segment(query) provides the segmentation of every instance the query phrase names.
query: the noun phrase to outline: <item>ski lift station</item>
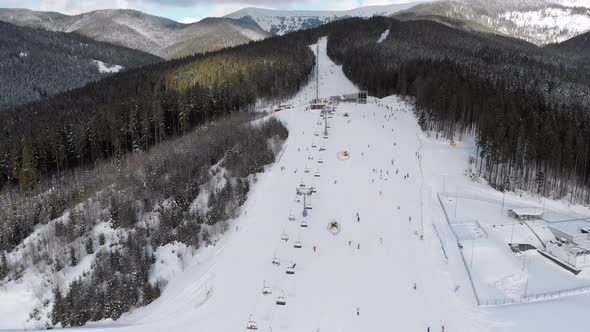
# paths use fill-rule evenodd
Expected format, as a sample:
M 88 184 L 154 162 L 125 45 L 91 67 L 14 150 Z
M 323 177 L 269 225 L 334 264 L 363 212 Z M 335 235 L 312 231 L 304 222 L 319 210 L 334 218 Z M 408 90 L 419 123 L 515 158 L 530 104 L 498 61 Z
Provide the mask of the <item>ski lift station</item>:
M 553 224 L 547 228 L 555 235 L 556 240 L 551 241 L 547 246 L 547 253 L 551 255 L 555 259 L 574 270 L 578 270 L 590 266 L 590 222 L 582 221 L 572 221 L 568 222 L 561 222 Z
M 358 93 L 348 94 L 342 95 L 341 100 L 344 102 L 352 102 L 360 104 L 366 104 L 367 102 L 367 91 L 359 91 Z
M 543 216 L 543 212 L 541 209 L 535 208 L 516 208 L 514 209 L 509 209 L 508 212 L 509 216 L 519 220 L 537 220 L 542 218 Z

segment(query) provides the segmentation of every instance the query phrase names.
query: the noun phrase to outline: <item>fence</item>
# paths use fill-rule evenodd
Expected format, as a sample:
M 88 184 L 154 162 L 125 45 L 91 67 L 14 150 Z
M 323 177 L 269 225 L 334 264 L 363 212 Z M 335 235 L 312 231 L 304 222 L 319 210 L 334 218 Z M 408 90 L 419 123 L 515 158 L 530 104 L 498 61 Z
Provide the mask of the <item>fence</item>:
M 496 298 L 480 299 L 475 286 L 471 273 L 461 249 L 459 249 L 460 256 L 468 276 L 475 299 L 478 306 L 494 306 L 520 304 L 545 301 L 570 296 L 590 293 L 590 286 L 585 286 L 548 292 L 537 293 L 526 295 L 516 298 Z M 446 210 L 439 193 L 437 193 L 437 197 L 445 215 L 445 219 L 454 236 L 458 246 L 461 247 L 459 238 L 453 226 L 458 224 L 451 223 Z M 481 227 L 477 221 L 478 228 Z
M 582 287 L 574 288 L 555 291 L 551 292 L 539 293 L 523 296 L 519 298 L 504 298 L 488 299 L 480 301 L 479 306 L 491 306 L 506 305 L 526 303 L 536 302 L 543 301 L 581 294 L 590 293 L 590 286 L 584 286 Z
M 468 278 L 470 282 L 472 291 L 477 304 L 480 305 L 479 295 L 477 294 L 473 279 L 471 275 L 471 272 L 466 262 L 465 258 L 461 249 L 459 249 L 460 256 L 463 264 L 467 273 Z M 445 219 L 455 238 L 458 248 L 461 247 L 459 239 L 450 221 L 445 207 L 443 203 L 439 193 L 437 193 L 437 197 L 442 209 L 445 216 Z

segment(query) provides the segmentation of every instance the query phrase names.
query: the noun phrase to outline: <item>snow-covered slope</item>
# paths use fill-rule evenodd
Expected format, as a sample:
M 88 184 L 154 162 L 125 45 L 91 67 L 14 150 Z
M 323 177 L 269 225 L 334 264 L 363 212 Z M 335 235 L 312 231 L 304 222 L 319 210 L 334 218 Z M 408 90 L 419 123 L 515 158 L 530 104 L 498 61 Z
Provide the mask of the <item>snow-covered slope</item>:
M 210 18 L 191 24 L 183 24 L 166 18 L 149 15 L 138 11 L 130 10 L 101 10 L 70 16 L 57 13 L 39 12 L 22 9 L 0 9 L 0 20 L 23 26 L 42 28 L 53 31 L 74 32 L 93 38 L 93 39 L 140 50 L 163 57 L 172 58 L 223 48 L 265 38 L 270 35 L 252 22 L 220 18 Z
M 403 19 L 429 19 L 440 20 L 444 18 L 456 20 L 463 26 L 478 30 L 491 31 L 526 40 L 539 45 L 560 42 L 568 39 L 590 30 L 590 8 L 566 6 L 553 1 L 537 0 L 516 1 L 508 0 L 451 0 L 419 5 L 394 15 L 395 17 Z
M 477 307 L 457 247 L 436 197 L 437 192 L 455 192 L 468 187 L 481 195 L 502 199 L 502 194 L 481 183 L 472 183 L 464 173 L 475 147 L 468 138 L 453 148 L 446 142 L 427 137 L 418 127 L 412 106 L 397 96 L 369 100 L 367 105 L 341 104 L 329 122 L 328 139 L 314 134 L 323 132 L 319 111 L 305 111 L 308 101 L 316 95 L 313 82 L 287 103 L 295 107 L 273 114 L 289 127 L 289 138 L 276 163 L 259 176 L 238 218 L 229 227 L 230 231 L 216 241 L 216 245 L 201 249 L 183 262 L 174 261 L 174 248 L 163 248 L 158 254 L 159 259 L 172 258 L 169 266 L 157 266 L 150 277 L 173 275 L 160 298 L 148 306 L 140 308 L 118 320 L 95 323 L 80 330 L 133 332 L 172 331 L 245 331 L 248 320 L 256 321 L 260 331 L 428 331 L 437 331 L 484 332 L 539 332 L 561 330 L 571 332 L 588 331 L 584 317 L 590 296 L 583 295 L 537 304 L 486 308 Z M 34 298 L 34 287 L 22 284 L 0 291 L 0 329 L 22 329 L 29 298 Z M 326 55 L 326 38 L 320 41 L 320 96 L 325 97 L 355 92 L 356 88 Z M 296 201 L 296 189 L 302 184 L 316 188 L 309 201 L 311 208 L 306 218 L 302 213 L 302 201 Z M 493 255 L 478 251 L 475 265 L 499 274 L 501 266 Z M 497 287 L 508 288 L 523 282 L 522 273 L 497 281 Z M 340 232 L 334 236 L 327 228 L 331 220 L 340 223 Z M 550 262 L 540 261 L 541 265 L 562 275 L 567 274 Z M 520 266 L 504 245 L 502 258 Z M 294 275 L 286 275 L 286 267 L 295 263 Z M 285 306 L 275 305 L 278 295 L 285 298 Z M 269 287 L 272 294 L 262 295 L 263 284 Z M 507 193 L 507 200 L 527 200 Z M 337 158 L 342 151 L 349 152 L 349 158 Z M 302 242 L 302 248 L 294 248 L 294 241 Z M 280 266 L 272 265 L 273 257 L 280 261 Z M 288 241 L 281 241 L 282 234 L 288 234 Z M 310 227 L 300 227 L 304 219 Z M 6 305 L 10 301 L 19 301 L 17 305 Z M 463 202 L 458 215 L 464 214 Z
M 367 6 L 349 10 L 341 11 L 297 10 L 277 10 L 248 7 L 226 15 L 225 17 L 237 19 L 248 17 L 255 21 L 260 27 L 266 31 L 280 35 L 290 32 L 299 30 L 312 28 L 333 21 L 349 17 L 361 17 L 384 16 L 390 15 L 396 12 L 413 7 L 417 3 L 407 3 L 403 4 L 396 4 L 376 6 Z

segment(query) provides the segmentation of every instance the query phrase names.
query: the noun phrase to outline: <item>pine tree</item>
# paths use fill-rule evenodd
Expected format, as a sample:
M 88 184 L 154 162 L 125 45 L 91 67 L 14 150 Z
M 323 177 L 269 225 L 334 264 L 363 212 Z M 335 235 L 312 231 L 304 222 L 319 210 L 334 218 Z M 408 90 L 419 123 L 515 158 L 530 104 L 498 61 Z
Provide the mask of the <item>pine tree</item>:
M 422 111 L 418 120 L 418 124 L 423 131 L 426 131 L 426 118 L 425 113 L 426 112 Z
M 86 253 L 89 254 L 93 254 L 94 252 L 94 247 L 92 238 L 89 237 L 86 241 L 85 245 Z
M 7 260 L 6 256 L 5 251 L 2 251 L 2 255 L 0 257 L 0 281 L 5 278 L 8 274 L 8 267 Z
M 72 267 L 77 265 L 78 261 L 74 247 L 70 247 L 69 253 L 70 261 L 70 266 L 72 266 Z
M 30 190 L 37 181 L 38 175 L 36 165 L 35 158 L 29 144 L 24 144 L 22 148 L 22 162 L 18 174 L 19 183 L 21 191 L 24 192 Z
M 66 308 L 65 304 L 64 299 L 58 286 L 53 290 L 54 296 L 54 302 L 53 309 L 51 313 L 51 320 L 53 325 L 57 325 L 58 323 L 62 323 L 62 325 L 66 325 Z

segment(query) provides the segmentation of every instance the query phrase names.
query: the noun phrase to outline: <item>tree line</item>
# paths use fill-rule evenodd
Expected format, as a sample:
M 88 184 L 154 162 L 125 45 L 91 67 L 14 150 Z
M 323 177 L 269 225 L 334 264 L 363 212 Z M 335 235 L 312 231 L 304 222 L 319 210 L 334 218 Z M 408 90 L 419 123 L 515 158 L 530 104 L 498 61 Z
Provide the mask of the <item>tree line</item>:
M 23 192 L 34 188 L 39 179 L 64 172 L 74 168 L 87 166 L 99 159 L 122 158 L 127 152 L 144 150 L 169 138 L 180 135 L 203 123 L 227 113 L 248 108 L 259 100 L 283 99 L 295 93 L 306 82 L 314 64 L 314 58 L 302 34 L 280 39 L 275 38 L 230 49 L 185 58 L 131 70 L 39 102 L 35 102 L 0 114 L 0 121 L 3 125 L 0 135 L 0 187 L 8 185 L 18 185 Z
M 584 64 L 560 55 L 552 49 L 539 48 L 528 43 L 499 36 L 453 29 L 437 23 L 424 21 L 404 22 L 382 17 L 335 26 L 328 41 L 328 54 L 343 67 L 345 74 L 354 82 L 376 96 L 396 94 L 414 97 L 420 123 L 424 130 L 432 130 L 449 139 L 460 137 L 466 133 L 475 135 L 478 150 L 476 162 L 479 171 L 492 186 L 501 190 L 522 190 L 555 197 L 567 197 L 574 202 L 590 203 L 590 111 L 590 73 Z M 386 28 L 390 30 L 388 38 L 380 44 L 375 42 Z
M 273 118 L 254 121 L 257 116 L 240 113 L 216 119 L 182 136 L 165 142 L 146 151 L 135 152 L 118 161 L 103 162 L 91 169 L 77 168 L 57 178 L 41 180 L 53 188 L 42 195 L 32 196 L 27 193 L 11 192 L 12 203 L 0 212 L 0 280 L 17 280 L 29 269 L 35 269 L 54 282 L 48 286 L 53 289 L 53 306 L 47 305 L 37 311 L 47 310 L 51 317 L 51 325 L 76 326 L 106 318 L 116 319 L 133 308 L 147 304 L 158 297 L 166 280 L 150 280 L 150 270 L 155 262 L 154 250 L 167 244 L 181 243 L 190 248 L 212 243 L 212 237 L 228 228 L 227 220 L 235 217 L 246 200 L 256 174 L 272 163 L 288 133 L 283 124 Z M 93 259 L 92 267 L 72 283 L 63 285 L 57 282 L 56 276 L 75 268 L 88 255 Z M 17 237 L 28 236 L 34 227 L 40 228 L 35 236 L 24 242 Z M 43 320 L 43 314 L 32 314 L 33 319 Z

